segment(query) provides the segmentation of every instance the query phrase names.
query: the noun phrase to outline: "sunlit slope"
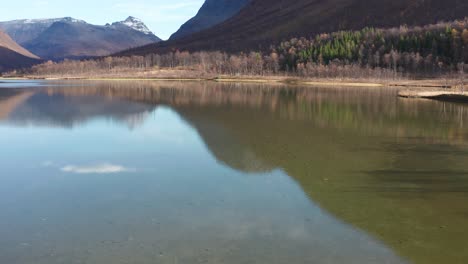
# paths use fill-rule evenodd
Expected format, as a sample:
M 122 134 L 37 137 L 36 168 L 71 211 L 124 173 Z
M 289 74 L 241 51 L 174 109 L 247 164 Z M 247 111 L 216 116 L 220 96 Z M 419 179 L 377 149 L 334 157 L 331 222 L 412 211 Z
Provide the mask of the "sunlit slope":
M 0 32 L 0 46 L 13 51 L 23 56 L 35 59 L 39 59 L 39 57 L 33 54 L 24 48 L 19 45 L 9 36 L 5 33 L 1 31 Z
M 26 67 L 39 63 L 40 61 L 39 57 L 38 57 L 19 45 L 14 41 L 8 35 L 1 31 L 0 32 L 0 72 L 7 70 Z

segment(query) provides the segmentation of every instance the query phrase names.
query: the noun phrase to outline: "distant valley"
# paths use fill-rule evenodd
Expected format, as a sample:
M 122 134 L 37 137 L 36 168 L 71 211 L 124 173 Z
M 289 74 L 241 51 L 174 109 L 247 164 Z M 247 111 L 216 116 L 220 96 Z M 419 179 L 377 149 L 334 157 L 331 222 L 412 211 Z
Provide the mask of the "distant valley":
M 0 22 L 0 28 L 8 34 L 19 44 L 32 53 L 44 59 L 49 60 L 76 59 L 107 55 L 130 48 L 161 41 L 161 39 L 154 35 L 141 20 L 133 17 L 129 17 L 125 20 L 102 26 L 90 24 L 84 21 L 68 17 L 63 18 L 49 19 L 16 20 L 5 22 Z

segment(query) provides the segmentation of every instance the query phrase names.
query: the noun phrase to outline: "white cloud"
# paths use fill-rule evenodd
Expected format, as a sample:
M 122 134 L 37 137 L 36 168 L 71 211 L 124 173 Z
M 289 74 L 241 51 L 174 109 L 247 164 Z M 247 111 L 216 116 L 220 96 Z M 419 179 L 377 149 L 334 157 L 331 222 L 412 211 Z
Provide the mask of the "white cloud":
M 61 172 L 80 174 L 110 174 L 114 173 L 131 172 L 135 170 L 131 169 L 130 169 L 120 165 L 116 165 L 107 163 L 102 163 L 104 164 L 100 164 L 88 166 L 82 166 L 68 165 L 61 168 Z

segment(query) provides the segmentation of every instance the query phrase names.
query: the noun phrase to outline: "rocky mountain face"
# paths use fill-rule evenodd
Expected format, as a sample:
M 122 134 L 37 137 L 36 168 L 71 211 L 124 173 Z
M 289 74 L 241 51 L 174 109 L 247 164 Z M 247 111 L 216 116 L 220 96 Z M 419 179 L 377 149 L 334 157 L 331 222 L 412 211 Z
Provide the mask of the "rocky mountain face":
M 133 47 L 136 47 L 160 41 L 160 39 L 151 32 L 142 21 L 134 17 L 130 17 L 123 21 L 113 23 L 102 26 L 89 24 L 82 20 L 66 17 L 68 18 L 19 20 L 4 22 L 0 22 L 0 28 L 10 34 L 14 40 L 35 54 L 44 59 L 59 60 L 66 58 L 82 58 L 98 56 L 103 56 Z
M 41 62 L 40 58 L 19 45 L 9 36 L 5 32 L 0 31 L 0 72 L 7 70 L 10 70 L 18 68 L 28 67 L 35 64 Z
M 10 35 L 15 41 L 22 45 L 36 38 L 43 32 L 49 28 L 53 23 L 58 22 L 77 22 L 84 23 L 84 21 L 78 20 L 68 17 L 64 18 L 44 19 L 27 19 L 8 21 L 4 22 L 0 22 L 0 28 Z
M 218 50 L 231 51 L 268 50 L 271 45 L 293 37 L 311 37 L 317 34 L 342 30 L 357 30 L 366 27 L 390 27 L 404 25 L 421 25 L 433 23 L 443 20 L 447 21 L 466 18 L 468 11 L 468 1 L 464 0 L 326 0 L 298 0 L 294 1 L 282 0 L 253 0 L 238 13 L 229 19 L 215 26 L 191 35 L 131 50 L 121 54 L 134 54 L 163 53 L 174 49 L 194 51 L 199 50 Z
M 126 19 L 127 20 L 112 23 L 112 25 L 107 24 L 106 26 L 115 28 L 124 27 L 129 27 L 135 30 L 143 33 L 147 35 L 154 35 L 153 32 L 148 29 L 148 27 L 139 19 L 131 16 Z
M 252 0 L 206 0 L 205 2 L 195 17 L 194 17 L 181 26 L 181 27 L 177 32 L 172 35 L 170 39 L 175 39 L 193 34 L 193 33 L 198 32 L 211 27 L 224 21 L 236 14 Z

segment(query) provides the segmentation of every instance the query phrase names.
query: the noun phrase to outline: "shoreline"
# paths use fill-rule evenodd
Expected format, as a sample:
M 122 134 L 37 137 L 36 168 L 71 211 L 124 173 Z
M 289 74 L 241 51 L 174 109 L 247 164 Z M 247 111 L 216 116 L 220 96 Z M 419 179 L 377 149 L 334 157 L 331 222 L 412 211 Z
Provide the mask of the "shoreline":
M 468 102 L 468 92 L 463 91 L 445 90 L 447 91 L 441 90 L 418 90 L 420 91 L 412 90 L 399 91 L 398 95 L 399 97 L 413 99 L 427 99 L 443 101 L 454 102 L 464 102 L 464 103 Z
M 447 80 L 439 79 L 403 80 L 386 80 L 364 79 L 333 79 L 317 78 L 313 79 L 309 78 L 278 76 L 241 76 L 237 77 L 231 76 L 201 77 L 184 77 L 180 78 L 176 77 L 146 77 L 134 76 L 130 77 L 124 76 L 107 76 L 106 75 L 93 77 L 81 76 L 77 77 L 63 76 L 20 76 L 16 77 L 10 76 L 4 77 L 0 77 L 0 81 L 3 80 L 78 80 L 101 81 L 188 81 L 186 82 L 195 81 L 232 82 L 247 83 L 281 84 L 292 85 L 303 85 L 316 87 L 325 86 L 367 87 L 394 87 L 407 88 L 430 89 L 442 89 L 446 90 L 455 89 L 461 87 L 460 83 L 448 83 Z
M 308 78 L 281 76 L 226 76 L 192 77 L 192 76 L 181 78 L 170 76 L 136 76 L 131 77 L 125 76 L 104 76 L 89 77 L 83 76 L 76 77 L 64 76 L 57 77 L 55 76 L 20 76 L 16 77 L 10 76 L 4 77 L 0 77 L 0 83 L 3 80 L 43 80 L 58 81 L 62 80 L 89 81 L 126 81 L 181 82 L 208 82 L 231 83 L 248 83 L 278 85 L 304 86 L 317 87 L 339 87 L 392 88 L 399 89 L 397 96 L 402 98 L 413 99 L 425 99 L 454 102 L 468 103 L 468 92 L 463 92 L 461 83 L 454 79 L 450 80 L 446 79 L 397 80 L 356 79 L 342 79 Z

